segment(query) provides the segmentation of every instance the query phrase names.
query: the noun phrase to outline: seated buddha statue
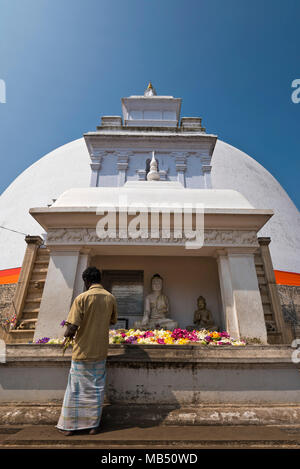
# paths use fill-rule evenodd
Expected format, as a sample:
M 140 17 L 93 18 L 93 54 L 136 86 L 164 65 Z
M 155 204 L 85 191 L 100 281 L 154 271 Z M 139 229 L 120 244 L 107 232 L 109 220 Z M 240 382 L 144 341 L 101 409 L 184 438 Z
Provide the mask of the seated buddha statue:
M 167 315 L 169 312 L 169 304 L 168 297 L 162 293 L 163 283 L 163 279 L 159 274 L 155 274 L 151 280 L 151 284 L 152 292 L 146 296 L 145 300 L 144 315 L 142 320 L 134 322 L 134 328 L 139 329 L 165 329 L 172 330 L 178 327 L 178 323 L 167 317 Z
M 206 307 L 206 301 L 204 297 L 203 296 L 199 296 L 197 300 L 197 304 L 198 308 L 197 309 L 194 313 L 194 320 L 193 318 L 194 325 L 192 326 L 187 326 L 187 330 L 191 331 L 192 330 L 198 330 L 205 329 L 210 331 L 214 331 L 218 330 L 218 326 L 215 323 L 211 313 Z

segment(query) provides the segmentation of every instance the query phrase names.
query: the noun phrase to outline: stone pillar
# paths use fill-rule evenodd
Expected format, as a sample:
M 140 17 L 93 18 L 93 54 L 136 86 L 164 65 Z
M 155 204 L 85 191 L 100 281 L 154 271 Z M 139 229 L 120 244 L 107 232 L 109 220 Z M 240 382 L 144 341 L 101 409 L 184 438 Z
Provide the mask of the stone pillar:
M 38 249 L 43 243 L 43 239 L 39 236 L 28 236 L 24 237 L 27 245 L 18 282 L 13 300 L 12 301 L 11 313 L 15 313 L 18 320 L 22 314 L 26 297 L 27 292 L 33 269 Z
M 225 326 L 227 331 L 233 339 L 238 340 L 240 339 L 240 335 L 238 322 L 237 313 L 234 303 L 233 287 L 232 286 L 231 277 L 228 258 L 226 250 L 217 251 L 217 259 L 219 276 L 221 295 L 223 307 L 224 321 Z
M 85 249 L 87 250 L 82 250 L 79 255 L 78 263 L 77 268 L 74 287 L 73 298 L 73 299 L 84 291 L 84 283 L 82 278 L 82 274 L 85 269 L 89 266 L 90 256 L 90 249 Z
M 267 343 L 267 334 L 262 303 L 257 278 L 254 260 L 254 255 L 255 249 L 251 248 L 233 248 L 231 249 L 217 250 L 216 254 L 218 266 L 221 294 L 227 332 L 235 339 L 239 339 L 243 337 L 256 338 L 260 339 L 262 343 Z
M 41 302 L 39 314 L 34 337 L 34 341 L 44 337 L 63 337 L 64 330 L 59 324 L 66 319 L 72 303 L 76 281 L 77 273 L 79 269 L 80 253 L 80 249 L 68 250 L 59 250 L 53 247 L 50 252 L 50 260 Z M 78 283 L 77 288 L 80 288 Z
M 263 343 L 267 343 L 267 334 L 262 303 L 256 272 L 254 258 L 254 249 L 252 252 L 248 249 L 240 248 L 234 249 L 227 249 L 228 255 L 228 261 L 232 286 L 233 300 L 233 304 L 235 309 L 239 327 L 239 332 L 241 337 L 258 338 Z

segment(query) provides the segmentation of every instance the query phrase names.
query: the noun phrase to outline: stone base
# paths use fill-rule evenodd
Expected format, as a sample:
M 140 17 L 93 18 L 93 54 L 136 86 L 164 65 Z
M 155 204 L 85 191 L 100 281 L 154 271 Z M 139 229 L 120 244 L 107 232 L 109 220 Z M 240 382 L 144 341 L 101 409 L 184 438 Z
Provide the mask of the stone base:
M 296 350 L 284 345 L 254 345 L 243 347 L 228 346 L 224 347 L 185 345 L 179 346 L 147 345 L 139 346 L 114 344 L 109 346 L 107 366 L 106 399 L 102 419 L 110 425 L 142 426 L 163 425 L 300 425 L 300 364 L 294 355 Z M 61 346 L 31 344 L 23 345 L 7 345 L 6 363 L 0 364 L 0 425 L 32 425 L 57 424 L 67 383 L 71 358 L 69 349 L 63 357 Z
M 123 425 L 131 427 L 137 426 L 162 425 L 176 426 L 181 425 L 185 426 L 194 425 L 198 426 L 243 425 L 255 425 L 259 426 L 272 425 L 299 425 L 300 419 L 300 404 L 274 405 L 247 405 L 225 404 L 216 403 L 215 405 L 204 405 L 181 407 L 177 408 L 169 405 L 116 405 L 104 404 L 102 418 L 103 424 L 119 427 Z M 61 411 L 61 402 L 37 403 L 8 402 L 0 404 L 0 425 L 56 425 Z

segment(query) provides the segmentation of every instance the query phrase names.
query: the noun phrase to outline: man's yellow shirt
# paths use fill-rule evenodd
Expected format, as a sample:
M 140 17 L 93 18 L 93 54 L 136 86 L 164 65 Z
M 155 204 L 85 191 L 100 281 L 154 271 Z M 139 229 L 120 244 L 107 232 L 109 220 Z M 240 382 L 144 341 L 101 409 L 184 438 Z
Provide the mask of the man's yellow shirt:
M 75 343 L 73 347 L 72 361 L 98 361 L 106 359 L 108 351 L 109 337 L 109 328 L 111 324 L 116 324 L 117 320 L 117 306 L 115 297 L 103 288 L 102 284 L 92 284 L 88 290 L 75 298 L 67 318 L 67 323 L 79 326 L 75 338 Z

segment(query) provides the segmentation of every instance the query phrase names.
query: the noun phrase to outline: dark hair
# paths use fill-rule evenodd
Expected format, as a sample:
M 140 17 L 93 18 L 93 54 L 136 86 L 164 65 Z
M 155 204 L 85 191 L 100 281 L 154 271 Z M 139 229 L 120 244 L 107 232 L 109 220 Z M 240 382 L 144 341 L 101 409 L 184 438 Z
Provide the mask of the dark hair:
M 162 277 L 157 273 L 153 275 L 151 279 L 151 281 L 155 278 L 160 278 L 162 281 Z
M 92 284 L 95 283 L 100 283 L 101 281 L 101 272 L 95 267 L 88 267 L 87 270 L 86 268 L 82 274 L 82 276 L 83 280 L 88 282 Z

